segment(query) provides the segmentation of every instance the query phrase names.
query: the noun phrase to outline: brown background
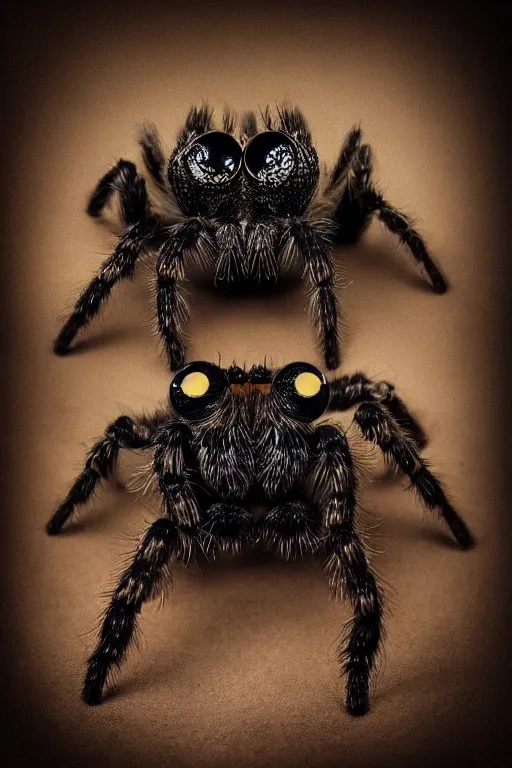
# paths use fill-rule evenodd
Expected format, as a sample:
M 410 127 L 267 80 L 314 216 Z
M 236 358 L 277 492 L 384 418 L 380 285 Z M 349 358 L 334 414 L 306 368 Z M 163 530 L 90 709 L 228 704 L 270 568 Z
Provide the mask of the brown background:
M 510 529 L 504 499 L 504 307 L 510 285 L 503 258 L 507 218 L 502 216 L 502 130 L 496 48 L 503 15 L 489 3 L 487 18 L 446 8 L 410 11 L 396 5 L 385 10 L 272 8 L 260 3 L 242 12 L 239 6 L 104 9 L 40 10 L 19 3 L 7 28 L 10 65 L 4 125 L 6 132 L 4 213 L 9 224 L 3 265 L 7 468 L 3 514 L 6 707 L 13 728 L 3 743 L 12 765 L 179 766 L 392 766 L 444 764 L 455 759 L 466 765 L 504 765 L 509 677 L 505 644 L 510 590 L 505 568 Z M 363 501 L 379 521 L 375 566 L 388 587 L 390 607 L 384 661 L 371 715 L 359 721 L 348 718 L 342 707 L 335 655 L 336 637 L 349 609 L 329 602 L 323 572 L 309 563 L 286 565 L 256 555 L 176 575 L 174 595 L 162 611 L 154 604 L 144 609 L 142 654 L 133 653 L 118 680 L 117 691 L 101 708 L 89 709 L 78 699 L 84 661 L 95 642 L 94 628 L 121 561 L 152 512 L 115 487 L 103 491 L 72 532 L 51 540 L 44 535 L 43 524 L 75 475 L 88 444 L 120 412 L 149 408 L 165 397 L 170 379 L 150 332 L 151 304 L 144 276 L 117 289 L 103 318 L 92 324 L 76 354 L 61 360 L 51 354 L 51 342 L 72 299 L 110 249 L 113 236 L 84 215 L 85 197 L 98 178 L 119 156 L 138 159 L 134 136 L 141 121 L 154 120 L 170 148 L 190 103 L 228 104 L 240 111 L 285 98 L 300 104 L 309 120 L 321 158 L 332 163 L 347 129 L 359 120 L 376 154 L 376 176 L 392 203 L 416 215 L 421 230 L 454 287 L 444 298 L 431 293 L 389 235 L 375 223 L 358 249 L 338 253 L 343 267 L 344 371 L 361 370 L 393 381 L 431 435 L 426 451 L 479 540 L 476 551 L 461 555 L 400 483 L 382 482 L 376 466 Z M 256 299 L 225 300 L 199 287 L 192 291 L 191 357 L 255 363 L 268 354 L 275 365 L 299 358 L 319 363 L 301 289 Z

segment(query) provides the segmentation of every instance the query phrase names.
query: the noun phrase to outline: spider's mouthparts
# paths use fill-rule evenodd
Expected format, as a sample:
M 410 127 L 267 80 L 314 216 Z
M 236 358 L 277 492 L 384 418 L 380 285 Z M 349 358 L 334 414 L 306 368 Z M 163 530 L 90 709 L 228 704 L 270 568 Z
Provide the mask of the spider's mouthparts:
M 261 384 L 247 383 L 242 385 L 236 384 L 231 385 L 231 389 L 234 394 L 242 396 L 247 396 L 257 391 L 262 393 L 266 395 L 269 393 L 271 386 L 270 384 Z

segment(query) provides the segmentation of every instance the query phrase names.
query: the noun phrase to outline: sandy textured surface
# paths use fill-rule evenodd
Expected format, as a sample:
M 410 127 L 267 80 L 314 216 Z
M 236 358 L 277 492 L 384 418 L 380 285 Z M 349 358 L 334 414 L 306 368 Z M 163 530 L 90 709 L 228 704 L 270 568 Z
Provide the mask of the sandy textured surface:
M 496 174 L 491 107 L 479 58 L 446 30 L 442 17 L 418 27 L 405 15 L 382 18 L 328 12 L 313 24 L 305 14 L 260 10 L 244 14 L 197 9 L 96 16 L 32 18 L 23 23 L 28 42 L 17 54 L 23 65 L 15 108 L 17 138 L 7 162 L 16 161 L 10 203 L 13 235 L 9 257 L 11 384 L 11 482 L 16 492 L 4 510 L 7 533 L 4 563 L 15 649 L 9 655 L 13 741 L 19 742 L 16 764 L 111 767 L 402 766 L 443 764 L 460 757 L 462 765 L 501 765 L 503 694 L 501 627 L 503 528 L 497 414 L 500 281 L 500 239 L 495 226 Z M 337 253 L 343 268 L 344 372 L 358 370 L 393 381 L 431 436 L 426 452 L 479 541 L 472 553 L 459 553 L 437 522 L 427 518 L 404 484 L 374 480 L 365 487 L 364 504 L 379 522 L 375 567 L 388 587 L 390 609 L 384 658 L 371 715 L 356 721 L 344 713 L 335 655 L 336 638 L 350 608 L 330 602 L 322 570 L 308 563 L 289 565 L 256 555 L 176 574 L 174 594 L 161 611 L 155 603 L 144 608 L 142 653 L 132 653 L 104 707 L 87 708 L 79 698 L 85 658 L 95 644 L 94 628 L 123 557 L 153 512 L 115 486 L 101 492 L 77 525 L 60 538 L 47 539 L 42 526 L 74 477 L 87 447 L 119 413 L 153 407 L 166 396 L 170 377 L 151 331 L 152 307 L 145 273 L 117 288 L 103 317 L 92 323 L 75 354 L 61 360 L 51 353 L 51 342 L 68 307 L 115 241 L 107 230 L 84 215 L 85 198 L 99 176 L 120 156 L 138 160 L 135 133 L 142 120 L 155 121 L 170 148 L 190 104 L 206 99 L 219 109 L 226 103 L 240 111 L 285 98 L 299 104 L 308 118 L 321 158 L 332 163 L 346 131 L 359 120 L 376 154 L 376 178 L 392 203 L 413 214 L 453 287 L 444 297 L 434 295 L 389 235 L 375 222 L 358 248 Z M 228 301 L 203 288 L 191 290 L 190 358 L 254 363 L 269 355 L 275 365 L 302 358 L 320 365 L 301 288 L 265 297 Z

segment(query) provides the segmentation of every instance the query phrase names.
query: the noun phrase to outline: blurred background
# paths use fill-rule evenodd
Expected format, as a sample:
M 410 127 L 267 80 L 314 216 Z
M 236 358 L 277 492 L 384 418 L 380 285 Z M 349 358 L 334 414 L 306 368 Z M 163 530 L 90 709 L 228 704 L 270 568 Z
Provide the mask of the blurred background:
M 505 765 L 509 711 L 510 527 L 505 460 L 508 456 L 508 324 L 510 218 L 507 199 L 505 41 L 509 27 L 505 3 L 458 9 L 455 4 L 299 4 L 283 3 L 93 4 L 41 7 L 21 2 L 10 8 L 4 27 L 3 197 L 2 325 L 3 356 L 3 582 L 5 749 L 10 765 L 121 766 L 342 766 Z M 393 205 L 411 214 L 452 285 L 446 296 L 435 296 L 393 238 L 375 221 L 360 246 L 336 252 L 342 278 L 339 294 L 344 318 L 342 370 L 390 380 L 424 425 L 431 440 L 424 452 L 477 537 L 478 547 L 470 553 L 457 552 L 438 522 L 426 517 L 404 483 L 383 480 L 379 461 L 369 455 L 371 474 L 363 493 L 363 507 L 376 525 L 374 565 L 386 586 L 390 610 L 383 658 L 371 714 L 357 721 L 345 714 L 335 652 L 338 634 L 351 609 L 329 602 L 325 575 L 311 563 L 284 564 L 258 554 L 176 573 L 174 593 L 161 611 L 155 603 L 143 609 L 141 652 L 132 653 L 103 707 L 87 708 L 79 698 L 85 659 L 94 646 L 97 623 L 126 555 L 153 514 L 144 503 L 113 485 L 101 492 L 76 525 L 60 538 L 47 539 L 43 526 L 78 471 L 87 447 L 119 413 L 152 409 L 167 396 L 170 377 L 151 329 L 153 308 L 146 269 L 115 290 L 105 312 L 84 333 L 74 355 L 59 360 L 50 345 L 76 295 L 114 245 L 112 233 L 84 215 L 87 196 L 99 177 L 120 157 L 139 161 L 135 135 L 142 121 L 155 122 L 170 151 L 190 105 L 208 101 L 219 115 L 225 105 L 240 112 L 284 100 L 298 104 L 307 116 L 321 160 L 333 164 L 347 130 L 358 122 L 375 153 L 375 179 Z M 301 358 L 320 365 L 301 285 L 265 296 L 224 299 L 204 286 L 191 286 L 190 358 L 257 363 L 267 355 L 275 366 Z M 131 457 L 122 463 L 123 478 L 137 465 Z

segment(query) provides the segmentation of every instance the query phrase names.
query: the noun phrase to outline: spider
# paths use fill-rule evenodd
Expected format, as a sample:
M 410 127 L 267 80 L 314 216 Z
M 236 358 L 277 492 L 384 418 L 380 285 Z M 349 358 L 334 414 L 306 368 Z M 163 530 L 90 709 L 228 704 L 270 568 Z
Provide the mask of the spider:
M 212 110 L 205 106 L 191 109 L 167 165 L 158 133 L 153 125 L 145 125 L 138 136 L 145 166 L 164 207 L 159 214 L 150 204 L 145 180 L 132 162 L 122 159 L 100 179 L 89 200 L 87 213 L 99 218 L 115 190 L 119 192 L 124 231 L 114 251 L 78 299 L 73 310 L 54 342 L 54 351 L 61 356 L 67 353 L 77 333 L 96 315 L 118 282 L 133 275 L 138 259 L 156 250 L 156 310 L 158 330 L 164 343 L 171 371 L 184 365 L 186 350 L 185 326 L 190 312 L 183 284 L 194 262 L 207 272 L 213 269 L 215 284 L 245 284 L 263 288 L 277 281 L 281 272 L 291 267 L 301 267 L 310 298 L 310 312 L 317 330 L 321 352 L 328 370 L 337 368 L 340 362 L 338 323 L 339 317 L 333 249 L 334 243 L 356 243 L 375 213 L 387 228 L 397 236 L 419 265 L 423 266 L 435 291 L 442 294 L 448 285 L 408 218 L 385 200 L 372 184 L 372 157 L 369 145 L 362 143 L 362 132 L 357 126 L 348 133 L 331 174 L 320 174 L 319 162 L 306 121 L 298 108 L 279 107 L 275 116 L 268 108 L 262 112 L 260 126 L 254 112 L 245 113 L 240 123 L 239 140 L 234 137 L 236 118 L 230 111 L 224 112 L 222 132 L 214 127 Z
M 353 419 L 364 439 L 378 445 L 391 466 L 407 477 L 423 503 L 442 517 L 462 549 L 474 544 L 469 529 L 450 503 L 441 484 L 416 449 L 424 439 L 423 430 L 388 382 L 374 382 L 361 373 L 336 378 L 329 384 L 319 370 L 308 363 L 294 362 L 274 372 L 261 364 L 248 370 L 233 365 L 227 369 L 201 360 L 184 366 L 172 378 L 168 407 L 151 415 L 138 418 L 123 415 L 108 426 L 103 437 L 91 447 L 82 471 L 48 523 L 46 532 L 57 535 L 77 508 L 89 501 L 100 482 L 114 474 L 120 448 L 150 452 L 150 474 L 145 488 L 154 487 L 162 503 L 162 515 L 146 529 L 131 562 L 122 575 L 104 615 L 98 645 L 89 659 L 82 694 L 86 704 L 100 704 L 110 673 L 120 666 L 137 630 L 137 617 L 144 603 L 163 591 L 170 582 L 169 564 L 173 560 L 187 564 L 192 554 L 238 553 L 244 545 L 263 544 L 285 559 L 316 554 L 323 555 L 332 595 L 350 599 L 355 613 L 339 645 L 339 659 L 346 676 L 346 709 L 353 715 L 365 714 L 370 704 L 370 683 L 382 637 L 383 592 L 369 564 L 364 540 L 357 521 L 358 474 L 346 433 L 337 425 L 326 423 L 312 425 L 322 414 L 358 406 Z M 266 512 L 258 517 L 250 505 L 265 502 Z

